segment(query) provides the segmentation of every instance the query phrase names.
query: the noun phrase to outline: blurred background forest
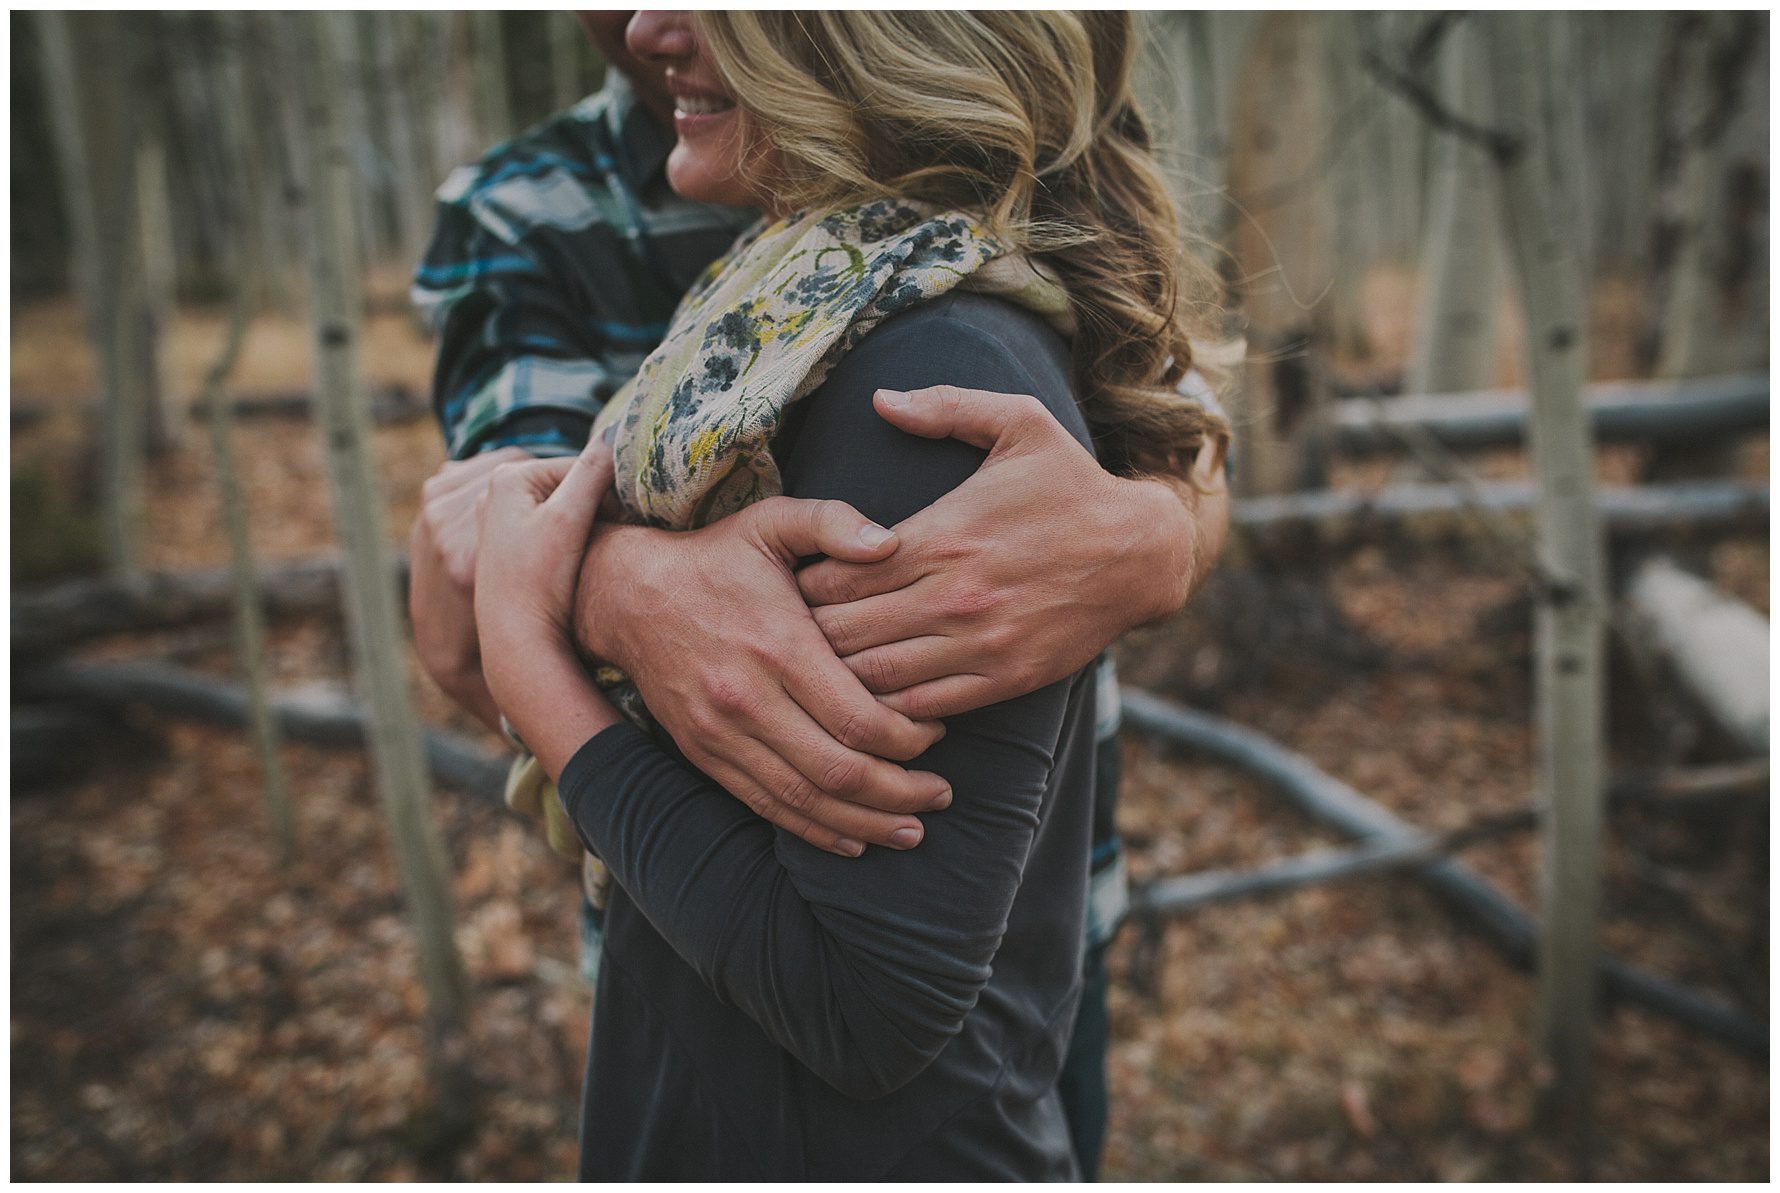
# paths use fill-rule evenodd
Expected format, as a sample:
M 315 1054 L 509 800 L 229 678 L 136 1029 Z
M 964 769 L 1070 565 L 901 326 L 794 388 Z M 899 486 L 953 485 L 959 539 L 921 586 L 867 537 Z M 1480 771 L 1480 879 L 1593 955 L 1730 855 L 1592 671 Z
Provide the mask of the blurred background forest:
M 1191 230 L 1249 353 L 1234 374 L 1238 501 L 1223 567 L 1184 613 L 1123 643 L 1127 780 L 1121 815 L 1139 907 L 1113 949 L 1110 1179 L 1764 1179 L 1768 1144 L 1769 16 L 1764 12 L 1505 14 L 1148 13 L 1142 86 Z M 20 1179 L 551 1179 L 571 1174 L 590 992 L 577 974 L 575 875 L 501 805 L 502 745 L 432 688 L 404 643 L 395 584 L 341 584 L 342 573 L 389 579 L 442 444 L 429 408 L 430 344 L 406 297 L 445 174 L 599 85 L 604 67 L 567 12 L 12 14 L 12 1170 Z

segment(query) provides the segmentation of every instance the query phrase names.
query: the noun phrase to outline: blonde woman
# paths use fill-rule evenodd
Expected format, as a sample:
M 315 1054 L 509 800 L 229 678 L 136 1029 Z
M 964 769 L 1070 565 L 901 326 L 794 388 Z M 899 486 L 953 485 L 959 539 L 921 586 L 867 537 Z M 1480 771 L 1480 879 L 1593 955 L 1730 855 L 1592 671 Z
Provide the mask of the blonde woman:
M 963 482 L 982 461 L 942 396 L 908 397 L 938 382 L 1033 396 L 1111 470 L 1179 468 L 1224 445 L 1224 426 L 1172 389 L 1189 360 L 1173 222 L 1129 88 L 1131 21 L 1119 13 L 656 13 L 631 24 L 633 51 L 668 63 L 678 139 L 667 169 L 675 189 L 692 200 L 756 205 L 767 214 L 689 294 L 634 384 L 613 398 L 593 446 L 576 461 L 541 461 L 500 469 L 486 501 L 474 599 L 489 691 L 557 784 L 579 836 L 614 874 L 583 1111 L 582 1176 L 595 1179 L 1066 1179 L 1077 1175 L 1056 1087 L 1078 996 L 1094 790 L 1094 678 L 1091 671 L 947 722 L 944 735 L 915 764 L 943 781 L 918 849 L 837 858 L 751 815 L 654 733 L 633 688 L 609 667 L 589 682 L 567 625 L 580 552 L 608 489 L 629 517 L 688 532 L 720 519 L 774 519 L 779 495 L 833 500 L 814 513 L 850 525 L 853 506 L 886 531 Z M 923 438 L 896 430 L 877 415 L 899 401 L 918 407 Z M 779 561 L 789 569 L 822 535 L 813 521 Z

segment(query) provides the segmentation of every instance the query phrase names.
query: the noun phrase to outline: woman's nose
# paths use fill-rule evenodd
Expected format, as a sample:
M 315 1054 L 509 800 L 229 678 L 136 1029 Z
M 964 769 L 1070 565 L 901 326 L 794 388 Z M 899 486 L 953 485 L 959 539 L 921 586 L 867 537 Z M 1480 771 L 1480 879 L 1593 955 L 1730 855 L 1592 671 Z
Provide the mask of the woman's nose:
M 694 47 L 689 11 L 645 11 L 636 12 L 626 29 L 626 42 L 631 52 L 640 60 L 658 62 L 685 60 L 693 57 Z

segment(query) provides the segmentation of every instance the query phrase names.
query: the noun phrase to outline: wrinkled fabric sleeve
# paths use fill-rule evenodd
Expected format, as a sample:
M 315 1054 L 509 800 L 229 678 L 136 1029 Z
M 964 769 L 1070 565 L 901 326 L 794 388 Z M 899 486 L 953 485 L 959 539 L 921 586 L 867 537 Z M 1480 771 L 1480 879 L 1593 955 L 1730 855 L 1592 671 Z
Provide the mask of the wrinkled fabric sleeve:
M 433 405 L 453 460 L 514 444 L 540 455 L 571 454 L 579 449 L 604 402 L 635 367 L 620 370 L 613 363 L 614 346 L 595 321 L 576 309 L 578 288 L 563 271 L 566 261 L 492 205 L 482 187 L 490 172 L 524 165 L 494 161 L 459 173 L 440 190 L 432 239 L 414 280 L 412 299 L 439 342 L 432 386 Z
M 747 1013 L 778 1043 L 845 1095 L 862 1098 L 886 1095 L 919 1074 L 957 1032 L 987 981 L 1037 828 L 1072 686 L 1087 680 L 1081 675 L 1017 699 L 948 720 L 948 736 L 912 765 L 944 776 L 954 788 L 951 808 L 923 816 L 926 836 L 911 852 L 872 848 L 860 859 L 837 858 L 769 825 L 670 751 L 627 724 L 590 739 L 562 772 L 561 795 L 580 833 L 654 927 L 720 997 Z M 1074 405 L 1061 385 L 1042 392 L 1008 348 L 974 328 L 914 319 L 890 323 L 865 340 L 814 395 L 784 471 L 790 496 L 845 499 L 887 526 L 900 521 L 962 483 L 984 455 L 960 443 L 911 437 L 882 422 L 870 405 L 874 388 L 913 388 L 940 383 L 1036 394 L 1055 410 Z

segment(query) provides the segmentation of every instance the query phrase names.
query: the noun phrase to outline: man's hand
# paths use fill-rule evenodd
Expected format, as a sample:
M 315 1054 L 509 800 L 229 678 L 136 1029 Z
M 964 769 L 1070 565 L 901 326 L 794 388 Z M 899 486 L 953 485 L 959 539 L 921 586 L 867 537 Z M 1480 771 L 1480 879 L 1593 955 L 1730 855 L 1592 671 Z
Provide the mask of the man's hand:
M 484 681 L 473 610 L 473 586 L 479 537 L 478 521 L 491 474 L 503 464 L 531 459 L 522 449 L 509 447 L 461 461 L 448 461 L 423 485 L 421 506 L 410 536 L 409 606 L 417 650 L 424 668 L 444 692 L 490 727 L 498 730 L 500 713 Z
M 624 668 L 653 714 L 693 764 L 772 823 L 832 852 L 856 857 L 868 843 L 908 849 L 920 841 L 922 823 L 909 813 L 942 809 L 952 796 L 944 779 L 885 761 L 915 759 L 944 734 L 937 723 L 920 724 L 881 705 L 834 654 L 799 593 L 792 569 L 800 557 L 819 554 L 854 562 L 881 560 L 897 549 L 897 539 L 842 502 L 772 498 L 697 531 L 677 532 L 631 526 L 597 526 L 577 583 L 575 630 L 583 650 Z
M 799 573 L 799 586 L 833 649 L 886 706 L 921 720 L 946 717 L 1025 694 L 1081 669 L 1129 628 L 1178 610 L 1215 560 L 1227 524 L 1228 499 L 1208 451 L 1194 477 L 1207 493 L 1183 482 L 1121 479 L 1108 474 L 1035 398 L 940 387 L 904 394 L 881 391 L 873 399 L 880 415 L 907 432 L 933 438 L 954 437 L 991 452 L 979 470 L 959 488 L 895 528 L 901 545 L 893 556 L 873 562 L 821 561 Z

